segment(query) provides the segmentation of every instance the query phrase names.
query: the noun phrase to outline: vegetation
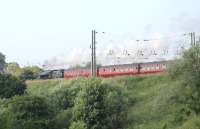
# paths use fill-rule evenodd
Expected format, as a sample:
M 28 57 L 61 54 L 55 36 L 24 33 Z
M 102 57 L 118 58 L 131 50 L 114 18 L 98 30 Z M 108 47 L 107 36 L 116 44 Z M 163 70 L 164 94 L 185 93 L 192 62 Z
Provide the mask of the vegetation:
M 36 79 L 38 76 L 41 71 L 42 73 L 42 69 L 37 66 L 31 66 L 30 68 L 30 66 L 22 68 L 20 67 L 18 63 L 14 62 L 10 62 L 12 63 L 7 63 L 5 72 L 14 76 L 19 77 L 22 79 L 27 80 Z
M 92 78 L 88 80 L 82 85 L 85 85 L 79 93 L 78 96 L 75 101 L 74 113 L 75 115 L 75 120 L 79 121 L 83 121 L 86 125 L 88 129 L 119 129 L 124 128 L 127 123 L 126 124 L 127 113 L 126 115 L 127 107 L 127 100 L 125 95 L 125 91 L 120 87 L 118 87 L 118 85 L 111 86 L 105 83 L 102 83 L 101 79 L 98 79 Z
M 80 121 L 76 122 L 73 122 L 69 128 L 70 129 L 87 129 L 86 124 L 84 122 Z
M 5 54 L 4 56 L 1 52 L 0 54 L 0 73 L 2 73 L 5 67 L 5 63 L 6 65 L 5 60 Z
M 26 67 L 22 68 L 22 72 L 20 76 L 21 78 L 26 80 L 30 80 L 38 78 L 39 73 L 42 72 L 42 69 L 36 66 L 31 66 L 33 67 Z
M 169 73 L 171 77 L 180 81 L 182 88 L 182 97 L 180 101 L 186 104 L 187 106 L 198 114 L 200 113 L 200 46 L 196 45 L 198 46 L 193 47 L 187 51 L 183 53 L 183 58 L 179 59 L 179 61 L 175 62 L 169 72 Z
M 12 63 L 7 63 L 6 66 L 6 73 L 11 74 L 11 75 L 19 77 L 21 75 L 22 71 L 22 70 L 19 65 L 19 64 L 15 62 L 10 62 Z
M 10 100 L 6 106 L 6 109 L 2 115 L 3 118 L 5 123 L 1 123 L 1 125 L 4 125 L 2 129 L 48 129 L 48 127 L 52 114 L 51 109 L 50 111 L 49 107 L 44 98 L 31 96 L 17 96 Z
M 10 98 L 16 95 L 22 95 L 24 94 L 26 89 L 26 85 L 25 82 L 18 78 L 11 75 L 6 75 L 0 74 L 0 98 Z
M 7 99 L 0 99 L 0 129 L 65 129 L 200 129 L 200 87 L 200 47 L 196 46 L 183 53 L 183 57 L 173 62 L 165 74 L 140 76 L 128 76 L 109 78 L 104 79 L 100 78 L 77 78 L 70 80 L 54 79 L 56 80 L 41 80 L 27 81 L 28 86 L 26 90 L 27 94 L 22 96 L 17 96 Z

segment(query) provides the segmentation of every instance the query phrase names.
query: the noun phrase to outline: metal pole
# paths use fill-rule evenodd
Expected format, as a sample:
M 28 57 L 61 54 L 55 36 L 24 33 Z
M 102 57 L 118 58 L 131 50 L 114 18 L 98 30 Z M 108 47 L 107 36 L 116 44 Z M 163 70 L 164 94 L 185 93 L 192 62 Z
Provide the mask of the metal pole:
M 191 37 L 191 46 L 193 46 L 193 33 L 191 33 L 193 32 L 189 33 Z
M 97 72 L 96 61 L 96 31 L 94 29 L 94 67 L 93 65 L 94 69 L 94 75 L 95 77 Z
M 91 76 L 93 76 L 93 53 L 94 55 L 93 50 L 94 43 L 93 45 L 94 41 L 94 32 L 93 34 L 94 31 L 92 29 L 92 38 L 91 51 L 92 49 L 91 58 Z
M 195 32 L 193 32 L 193 37 L 194 47 L 196 45 L 196 41 Z

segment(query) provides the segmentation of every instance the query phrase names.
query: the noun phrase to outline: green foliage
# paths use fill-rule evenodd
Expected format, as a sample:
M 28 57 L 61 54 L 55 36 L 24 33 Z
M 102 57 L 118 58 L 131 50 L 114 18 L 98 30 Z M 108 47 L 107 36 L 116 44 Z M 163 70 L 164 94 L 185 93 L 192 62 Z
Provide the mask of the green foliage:
M 174 122 L 174 124 L 180 124 L 180 125 L 186 121 L 189 117 L 191 115 L 191 111 L 186 108 L 183 108 L 179 110 L 175 113 Z
M 41 71 L 42 71 L 42 69 L 36 66 L 31 66 L 33 67 L 26 67 L 22 69 L 22 72 L 20 76 L 21 78 L 27 80 L 36 79 Z
M 66 109 L 68 110 L 60 110 L 62 111 L 58 113 L 53 119 L 50 124 L 51 129 L 68 129 L 70 125 L 73 120 L 72 118 L 73 118 L 72 110 L 70 109 Z
M 200 120 L 199 116 L 195 116 L 191 118 L 187 121 L 181 126 L 178 128 L 176 129 L 199 129 L 200 127 Z
M 193 110 L 197 113 L 200 113 L 200 46 L 198 45 L 197 45 L 184 52 L 183 57 L 174 63 L 169 70 L 169 74 L 172 78 L 180 80 L 183 87 L 181 91 L 184 95 L 183 99 L 182 101 L 186 104 Z
M 24 69 L 21 74 L 20 77 L 21 78 L 25 80 L 31 80 L 36 78 L 34 75 L 33 71 L 32 71 L 29 69 Z
M 52 96 L 51 94 L 51 99 L 49 100 L 53 102 L 55 106 L 53 107 L 57 107 L 59 111 L 60 110 L 64 110 L 70 108 L 72 108 L 74 105 L 74 101 L 77 95 L 80 90 L 80 87 L 78 87 L 75 85 L 70 85 L 71 83 L 69 85 L 71 86 L 63 87 L 63 88 L 56 91 L 55 92 Z
M 111 86 L 105 83 L 102 83 L 101 79 L 92 78 L 87 80 L 82 84 L 84 85 L 79 93 L 78 96 L 75 101 L 74 113 L 75 115 L 75 120 L 79 120 L 84 121 L 89 129 L 119 129 L 123 128 L 126 124 L 126 116 L 127 100 L 123 89 L 117 86 Z
M 0 73 L 2 73 L 5 67 L 6 62 L 5 61 L 5 55 L 3 55 L 0 51 Z
M 9 75 L 4 75 L 0 74 L 0 98 L 9 98 L 16 95 L 23 95 L 25 91 L 26 87 L 26 86 L 25 82 L 16 77 Z
M 10 62 L 12 63 L 7 63 L 6 68 L 6 73 L 11 74 L 11 75 L 19 77 L 25 80 L 27 80 L 36 79 L 38 76 L 41 71 L 42 73 L 42 69 L 37 66 L 31 66 L 30 68 L 30 66 L 22 68 L 20 67 L 18 63 L 14 62 Z
M 52 111 L 49 108 L 48 104 L 47 104 L 45 99 L 40 97 L 28 96 L 17 96 L 10 100 L 7 105 L 7 109 L 3 116 L 5 119 L 5 124 L 4 122 L 6 128 L 4 129 L 48 129 L 48 124 L 52 115 Z
M 6 73 L 11 74 L 11 75 L 19 77 L 21 75 L 22 71 L 22 70 L 19 65 L 19 64 L 15 62 L 10 62 L 12 63 L 7 63 L 6 68 Z
M 57 113 L 55 117 L 51 121 L 50 127 L 54 129 L 82 128 L 85 124 L 85 128 L 89 129 L 87 124 L 83 118 L 84 118 L 88 121 L 92 121 L 94 119 L 86 119 L 85 115 L 87 110 L 89 118 L 95 118 L 94 120 L 98 121 L 97 114 L 101 111 L 97 109 L 101 109 L 104 115 L 104 111 L 108 112 L 108 114 L 105 121 L 106 121 L 105 127 L 112 125 L 113 124 L 108 124 L 111 120 L 115 121 L 115 116 L 116 108 L 125 105 L 123 112 L 127 114 L 126 119 L 124 122 L 128 129 L 198 129 L 200 121 L 199 116 L 194 113 L 189 107 L 188 98 L 184 96 L 190 96 L 193 92 L 189 87 L 182 85 L 184 84 L 181 75 L 177 80 L 176 76 L 172 79 L 165 75 L 149 75 L 145 76 L 127 76 L 110 78 L 102 79 L 90 79 L 78 78 L 70 80 L 41 80 L 27 81 L 28 86 L 29 85 L 27 90 L 29 94 L 40 96 L 40 95 L 45 96 L 50 100 L 50 106 L 55 104 L 60 106 L 59 110 L 55 109 Z M 62 103 L 70 100 L 73 104 L 73 106 L 63 108 Z M 95 101 L 95 97 L 88 97 L 91 96 L 99 96 L 101 99 L 101 94 L 99 93 L 103 93 L 102 97 L 104 101 Z M 64 98 L 60 105 L 51 100 L 52 99 L 60 100 L 60 98 Z M 76 90 L 76 95 L 71 98 L 70 92 Z M 97 108 L 98 103 L 103 103 L 103 106 L 101 108 Z M 98 87 L 103 87 L 106 91 L 98 89 Z M 55 93 L 61 97 L 56 98 Z M 75 98 L 75 104 L 73 99 Z M 126 103 L 128 98 L 128 104 Z M 91 110 L 87 109 L 91 107 Z M 95 122 L 94 125 L 98 125 Z M 123 118 L 123 114 L 122 117 L 117 118 Z M 121 94 L 122 98 L 120 96 Z
M 5 121 L 6 123 L 6 121 L 3 114 L 5 113 L 6 108 L 4 106 L 6 102 L 6 100 L 4 99 L 0 99 L 0 129 L 6 129 Z
M 86 125 L 83 121 L 79 121 L 77 122 L 73 122 L 69 128 L 70 129 L 87 129 Z

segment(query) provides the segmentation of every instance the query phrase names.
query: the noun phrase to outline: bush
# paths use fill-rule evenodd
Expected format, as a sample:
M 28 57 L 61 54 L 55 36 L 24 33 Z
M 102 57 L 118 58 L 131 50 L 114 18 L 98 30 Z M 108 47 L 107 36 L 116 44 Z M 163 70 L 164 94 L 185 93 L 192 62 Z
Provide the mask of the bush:
M 6 62 L 5 61 L 5 55 L 0 52 L 0 73 L 3 73 L 3 71 L 5 67 Z
M 64 84 L 63 84 L 62 88 L 56 89 L 55 89 L 53 93 L 48 97 L 50 102 L 56 111 L 64 110 L 69 109 L 73 107 L 74 107 L 74 101 L 80 91 L 83 86 L 84 83 L 86 79 L 84 78 L 79 78 L 77 79 L 73 79 L 68 82 L 70 83 Z M 55 83 L 54 85 L 56 85 Z
M 7 109 L 3 116 L 6 119 L 3 121 L 7 121 L 3 124 L 5 124 L 6 129 L 48 129 L 48 125 L 50 120 L 52 116 L 52 112 L 49 108 L 48 104 L 47 104 L 45 99 L 40 97 L 28 96 L 15 96 L 7 105 Z
M 58 110 L 65 110 L 69 108 L 72 108 L 74 105 L 74 101 L 77 95 L 80 90 L 80 86 L 76 86 L 75 84 L 70 84 L 70 86 L 64 87 L 61 89 L 57 91 L 51 96 L 50 101 L 52 101 L 55 109 Z
M 68 129 L 72 121 L 73 116 L 72 114 L 72 110 L 70 109 L 62 111 L 61 112 L 57 114 L 51 122 L 50 125 L 51 129 Z
M 25 80 L 31 80 L 36 78 L 34 75 L 33 71 L 29 70 L 30 69 L 27 69 L 23 70 L 20 76 L 20 78 L 21 78 Z
M 0 74 L 0 98 L 9 98 L 16 95 L 20 95 L 24 94 L 25 90 L 26 90 L 26 86 L 25 82 L 16 77 L 9 75 L 4 75 Z
M 70 127 L 69 129 L 87 129 L 86 126 L 86 125 L 83 121 L 79 121 L 77 122 L 73 122 Z
M 78 96 L 75 101 L 75 105 L 74 109 L 75 119 L 77 121 L 83 121 L 87 126 L 87 128 L 92 129 L 119 129 L 123 128 L 126 124 L 127 112 L 126 114 L 128 101 L 127 100 L 124 89 L 117 86 L 108 85 L 107 83 L 102 83 L 101 79 L 92 78 L 87 80 L 83 83 L 82 91 L 79 92 Z
M 198 45 L 197 45 L 184 52 L 183 57 L 171 65 L 170 69 L 168 70 L 171 78 L 178 79 L 183 87 L 181 92 L 184 94 L 184 103 L 188 105 L 189 109 L 190 108 L 197 113 L 200 113 L 200 46 Z

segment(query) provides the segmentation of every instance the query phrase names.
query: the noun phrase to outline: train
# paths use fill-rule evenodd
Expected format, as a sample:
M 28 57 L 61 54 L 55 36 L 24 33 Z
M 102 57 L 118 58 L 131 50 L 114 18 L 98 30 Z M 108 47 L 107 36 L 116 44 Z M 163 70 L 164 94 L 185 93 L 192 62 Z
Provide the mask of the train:
M 127 64 L 113 65 L 103 66 L 99 66 L 98 65 L 96 75 L 97 73 L 97 77 L 112 77 L 116 76 L 133 75 L 131 76 L 137 75 L 154 74 L 161 73 L 165 71 L 166 71 L 169 61 L 155 61 L 155 62 L 137 63 Z M 46 79 L 61 78 L 68 79 L 76 77 L 90 77 L 91 75 L 91 69 L 89 68 L 71 68 L 67 69 L 49 70 L 43 72 L 39 74 L 39 78 L 42 79 Z

